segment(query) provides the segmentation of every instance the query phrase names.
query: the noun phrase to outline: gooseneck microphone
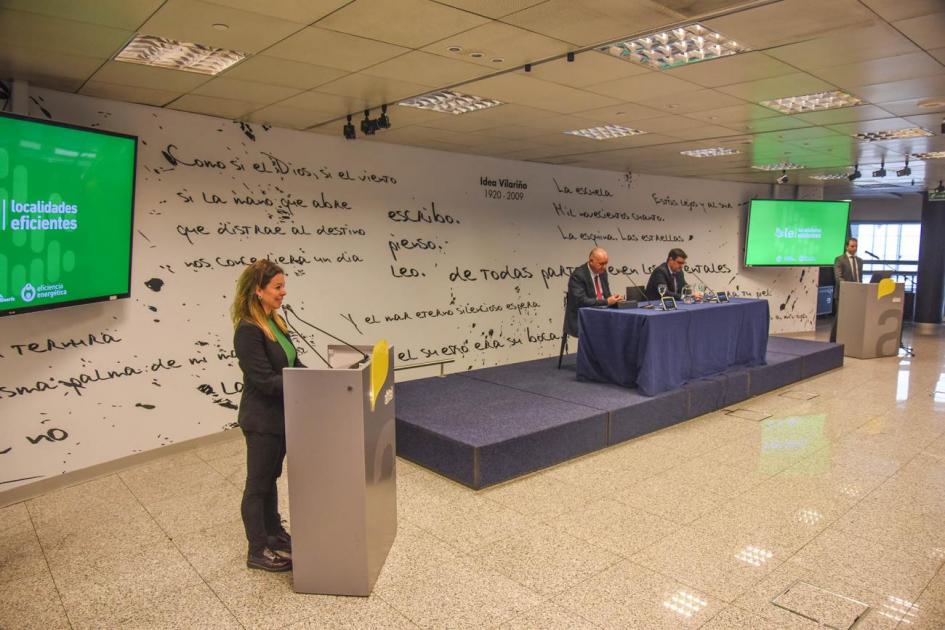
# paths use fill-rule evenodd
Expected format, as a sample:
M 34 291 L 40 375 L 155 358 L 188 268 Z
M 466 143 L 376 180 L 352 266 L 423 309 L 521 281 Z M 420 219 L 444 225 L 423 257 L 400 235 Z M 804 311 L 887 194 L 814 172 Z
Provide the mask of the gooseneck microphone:
M 282 307 L 285 312 L 290 313 L 297 319 L 311 328 L 335 340 L 340 342 L 349 348 L 360 354 L 362 358 L 350 367 L 355 367 L 364 362 L 368 361 L 370 357 L 366 353 L 347 341 L 338 337 L 319 327 L 305 320 L 288 304 L 283 304 Z M 323 358 L 326 364 L 329 362 Z
M 284 319 L 287 325 L 315 354 L 320 359 L 325 363 L 327 367 L 334 369 L 327 360 L 308 340 L 291 322 L 288 317 L 288 313 L 292 311 L 285 305 L 282 306 L 285 313 Z
M 713 289 L 693 270 L 690 270 L 690 272 L 700 283 L 704 285 L 706 289 L 706 293 L 710 294 L 714 296 L 717 295 Z
M 866 254 L 874 259 L 878 260 L 881 258 L 868 250 L 864 250 L 864 251 Z

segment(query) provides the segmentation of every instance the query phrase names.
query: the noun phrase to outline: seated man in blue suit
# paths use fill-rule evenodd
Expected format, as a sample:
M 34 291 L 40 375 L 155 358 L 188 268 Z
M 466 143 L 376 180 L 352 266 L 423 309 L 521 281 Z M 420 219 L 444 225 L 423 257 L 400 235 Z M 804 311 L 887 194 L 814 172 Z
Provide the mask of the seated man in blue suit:
M 607 252 L 601 248 L 595 248 L 590 251 L 588 262 L 575 268 L 569 277 L 566 312 L 565 331 L 570 336 L 578 337 L 578 309 L 582 307 L 599 306 L 609 306 L 624 299 L 621 295 L 611 295 L 607 275 L 607 268 L 609 260 Z
M 680 299 L 682 290 L 687 284 L 683 270 L 687 257 L 685 251 L 679 248 L 674 248 L 669 251 L 666 262 L 658 266 L 652 271 L 646 287 L 646 295 L 651 300 L 656 300 L 660 298 L 658 287 L 661 283 L 666 286 L 664 296 Z

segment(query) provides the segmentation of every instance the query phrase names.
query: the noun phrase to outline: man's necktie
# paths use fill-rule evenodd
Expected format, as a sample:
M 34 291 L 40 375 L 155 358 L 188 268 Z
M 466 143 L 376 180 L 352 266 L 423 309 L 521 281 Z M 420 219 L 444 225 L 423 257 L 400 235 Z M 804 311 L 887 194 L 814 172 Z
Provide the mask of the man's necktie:
M 599 274 L 594 276 L 594 281 L 596 293 L 596 297 L 599 301 L 603 299 L 603 294 Z
M 850 258 L 851 266 L 853 273 L 853 277 L 854 281 L 858 281 L 859 279 L 857 264 L 855 257 L 851 256 Z

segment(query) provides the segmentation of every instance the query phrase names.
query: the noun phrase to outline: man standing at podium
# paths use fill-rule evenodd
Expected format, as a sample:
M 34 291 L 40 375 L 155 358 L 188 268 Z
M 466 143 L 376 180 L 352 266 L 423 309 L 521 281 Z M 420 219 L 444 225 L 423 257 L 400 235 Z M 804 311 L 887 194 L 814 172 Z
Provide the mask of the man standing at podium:
M 569 278 L 566 306 L 565 334 L 578 337 L 578 309 L 582 307 L 601 306 L 609 306 L 623 299 L 621 295 L 611 295 L 609 287 L 607 269 L 609 261 L 607 252 L 601 248 L 596 247 L 590 251 L 588 262 L 575 268 Z
M 857 238 L 849 237 L 846 242 L 845 253 L 836 258 L 834 264 L 834 310 L 835 316 L 830 336 L 830 342 L 836 342 L 837 320 L 839 316 L 839 300 L 840 282 L 862 282 L 863 266 L 863 260 L 856 255 L 858 246 Z

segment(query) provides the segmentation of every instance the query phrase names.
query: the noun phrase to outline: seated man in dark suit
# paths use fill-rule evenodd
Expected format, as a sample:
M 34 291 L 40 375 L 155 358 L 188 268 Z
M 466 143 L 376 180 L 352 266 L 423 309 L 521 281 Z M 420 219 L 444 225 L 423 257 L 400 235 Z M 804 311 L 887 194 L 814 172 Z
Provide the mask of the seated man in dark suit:
M 667 261 L 657 267 L 652 271 L 646 287 L 646 293 L 649 299 L 656 300 L 660 298 L 658 287 L 661 283 L 667 286 L 664 296 L 680 299 L 683 288 L 687 285 L 683 270 L 688 255 L 681 248 L 672 248 L 668 254 Z
M 850 237 L 846 240 L 845 252 L 836 258 L 834 264 L 834 295 L 833 299 L 835 318 L 832 326 L 829 341 L 836 342 L 837 323 L 839 304 L 840 281 L 849 282 L 862 282 L 863 275 L 863 260 L 857 256 L 858 242 L 856 238 Z
M 623 299 L 622 295 L 611 295 L 607 275 L 607 268 L 609 260 L 607 252 L 600 248 L 595 248 L 590 251 L 588 262 L 575 268 L 569 278 L 566 309 L 565 332 L 571 336 L 578 337 L 578 309 L 582 307 L 599 306 L 609 306 Z

